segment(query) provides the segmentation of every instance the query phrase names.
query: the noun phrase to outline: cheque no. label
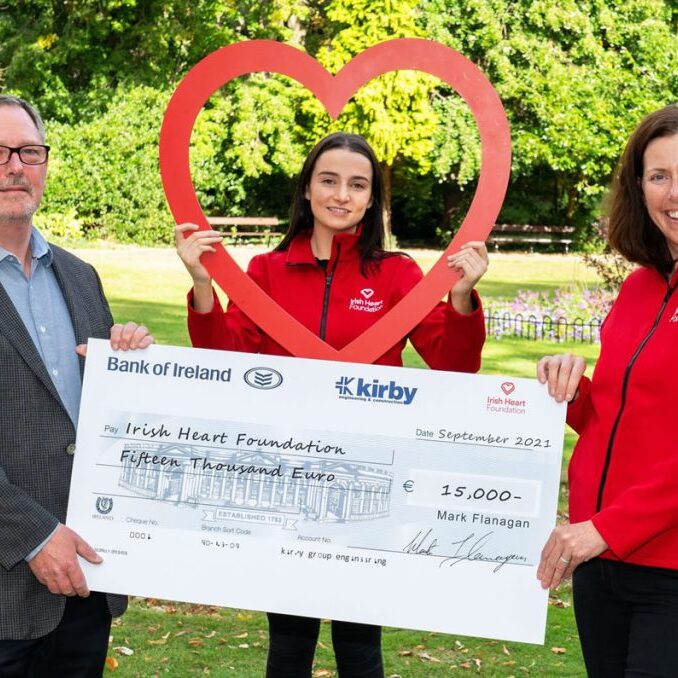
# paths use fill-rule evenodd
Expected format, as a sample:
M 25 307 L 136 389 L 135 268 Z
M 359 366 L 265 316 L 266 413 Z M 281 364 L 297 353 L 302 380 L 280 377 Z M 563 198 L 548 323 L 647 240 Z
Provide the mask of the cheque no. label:
M 91 340 L 89 344 L 67 522 L 103 555 L 103 565 L 85 567 L 90 588 L 104 591 L 528 642 L 544 642 L 547 596 L 535 578 L 540 551 L 555 521 L 560 474 L 565 408 L 555 403 L 535 380 L 441 372 L 159 346 L 132 353 L 112 352 L 107 342 Z

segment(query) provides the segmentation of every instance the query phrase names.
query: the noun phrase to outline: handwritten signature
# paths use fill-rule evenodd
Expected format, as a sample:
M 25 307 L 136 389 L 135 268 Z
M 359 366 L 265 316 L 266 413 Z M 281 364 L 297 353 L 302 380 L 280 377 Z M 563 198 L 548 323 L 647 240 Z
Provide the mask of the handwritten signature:
M 463 539 L 449 543 L 454 550 L 450 555 L 433 553 L 440 546 L 432 528 L 427 531 L 420 530 L 403 548 L 403 552 L 420 555 L 435 555 L 442 558 L 439 567 L 451 567 L 461 562 L 485 562 L 498 563 L 492 572 L 496 572 L 508 564 L 527 561 L 526 557 L 516 554 L 488 555 L 486 550 L 490 543 L 494 532 L 491 531 L 476 537 L 475 533 L 471 533 Z
M 402 549 L 406 553 L 413 553 L 421 555 L 432 555 L 434 549 L 438 547 L 437 539 L 431 537 L 433 530 L 431 527 L 422 537 L 422 531 L 420 530 L 415 537 Z

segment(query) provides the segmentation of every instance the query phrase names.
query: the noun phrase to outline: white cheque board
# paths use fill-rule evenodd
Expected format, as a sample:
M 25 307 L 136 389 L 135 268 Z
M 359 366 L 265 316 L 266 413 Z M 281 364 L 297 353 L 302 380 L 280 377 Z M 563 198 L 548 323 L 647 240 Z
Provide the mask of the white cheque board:
M 105 558 L 101 566 L 84 565 L 90 587 L 96 590 L 542 644 L 548 598 L 535 577 L 540 551 L 555 521 L 560 474 L 565 408 L 548 397 L 545 387 L 530 380 L 160 346 L 129 353 L 113 352 L 106 341 L 91 340 L 89 345 L 67 522 Z

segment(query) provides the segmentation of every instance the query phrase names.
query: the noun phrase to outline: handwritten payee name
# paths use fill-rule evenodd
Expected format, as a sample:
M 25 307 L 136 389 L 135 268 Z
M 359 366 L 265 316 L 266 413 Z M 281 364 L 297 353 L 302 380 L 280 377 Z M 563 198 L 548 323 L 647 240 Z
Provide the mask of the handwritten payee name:
M 224 431 L 204 431 L 191 426 L 180 426 L 176 429 L 171 428 L 164 423 L 157 425 L 142 424 L 138 425 L 128 421 L 123 431 L 126 437 L 142 438 L 146 440 L 173 440 L 185 442 L 220 444 L 230 443 L 239 448 L 247 449 L 300 452 L 321 456 L 343 456 L 347 452 L 340 446 L 318 440 L 300 440 L 290 436 L 283 439 L 261 436 L 247 432 L 239 432 L 232 435 Z M 116 426 L 107 425 L 103 428 L 105 433 L 117 434 L 120 428 Z

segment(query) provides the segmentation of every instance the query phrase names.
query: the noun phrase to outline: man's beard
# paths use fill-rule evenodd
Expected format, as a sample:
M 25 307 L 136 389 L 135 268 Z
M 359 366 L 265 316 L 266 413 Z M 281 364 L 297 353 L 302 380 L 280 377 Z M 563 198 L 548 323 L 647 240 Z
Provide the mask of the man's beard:
M 31 185 L 24 180 L 16 179 L 0 183 L 0 190 L 12 187 L 19 187 L 25 189 L 27 196 L 32 199 L 28 202 L 21 200 L 21 210 L 18 204 L 14 210 L 10 202 L 9 209 L 4 208 L 0 202 L 0 220 L 14 222 L 21 222 L 31 220 L 39 205 L 33 199 L 33 193 Z

